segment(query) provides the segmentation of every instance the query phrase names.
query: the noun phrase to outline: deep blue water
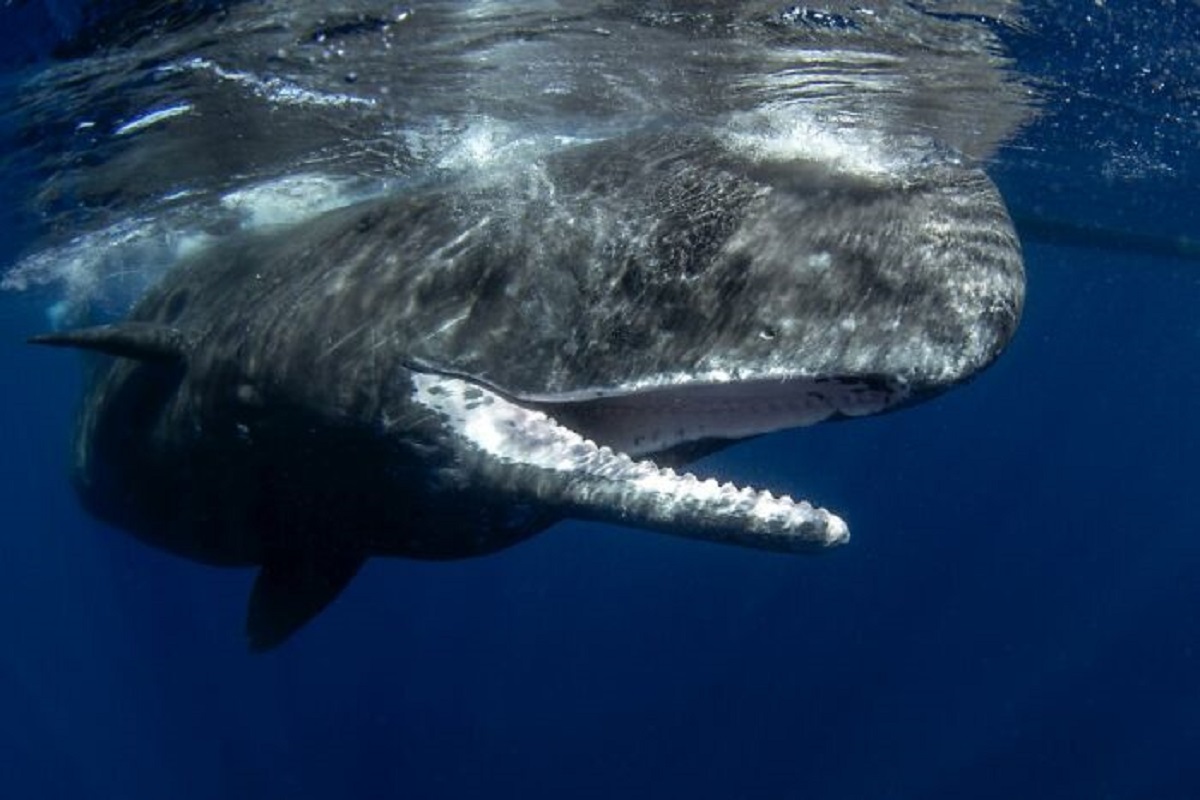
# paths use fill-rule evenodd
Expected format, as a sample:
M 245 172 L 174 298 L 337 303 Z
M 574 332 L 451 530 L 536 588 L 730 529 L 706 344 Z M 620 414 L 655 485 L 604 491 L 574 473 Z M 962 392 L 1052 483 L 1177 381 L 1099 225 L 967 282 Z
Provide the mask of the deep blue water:
M 0 295 L 0 364 L 4 375 L 0 558 L 0 795 L 6 798 L 538 797 L 849 798 L 1200 798 L 1200 500 L 1197 495 L 1200 377 L 1200 262 L 1178 257 L 1027 241 L 1028 303 L 1018 337 L 996 366 L 965 388 L 903 413 L 772 435 L 710 458 L 707 472 L 791 490 L 845 511 L 856 535 L 850 545 L 824 558 L 804 560 L 707 545 L 598 525 L 566 524 L 498 556 L 446 565 L 375 559 L 322 618 L 285 647 L 264 657 L 246 654 L 241 623 L 252 572 L 201 567 L 152 550 L 85 517 L 66 481 L 70 422 L 80 381 L 74 356 L 26 348 L 22 339 L 44 327 L 47 296 Z M 1070 186 L 1053 196 L 1080 218 L 1135 220 L 1150 207 L 1161 229 L 1196 236 L 1194 209 L 1143 181 L 1131 195 L 1117 181 L 1070 200 Z M 1047 198 L 1018 152 L 998 176 L 1012 195 Z M 1155 119 L 1134 115 L 1125 131 L 1133 138 Z M 1025 135 L 1025 145 L 1052 134 L 1044 125 Z

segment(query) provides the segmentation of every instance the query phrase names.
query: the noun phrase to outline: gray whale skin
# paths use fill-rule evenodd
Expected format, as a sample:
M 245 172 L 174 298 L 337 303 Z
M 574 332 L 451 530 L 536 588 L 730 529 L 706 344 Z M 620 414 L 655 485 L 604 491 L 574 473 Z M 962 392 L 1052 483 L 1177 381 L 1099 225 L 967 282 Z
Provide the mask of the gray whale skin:
M 260 565 L 246 620 L 252 649 L 277 646 L 327 605 L 371 555 L 445 559 L 486 554 L 519 542 L 566 516 L 601 521 L 787 553 L 821 551 L 848 539 L 847 525 L 830 512 L 758 489 L 722 485 L 671 469 L 738 439 L 823 420 L 880 412 L 926 398 L 975 374 L 995 358 L 1016 330 L 1025 287 L 1018 243 L 998 192 L 982 172 L 949 159 L 888 176 L 859 175 L 816 162 L 770 163 L 740 155 L 705 135 L 672 134 L 583 143 L 541 155 L 523 169 L 435 180 L 325 214 L 296 227 L 233 236 L 178 264 L 120 323 L 38 336 L 34 341 L 100 351 L 79 415 L 73 462 L 75 486 L 90 513 L 174 553 L 216 565 Z

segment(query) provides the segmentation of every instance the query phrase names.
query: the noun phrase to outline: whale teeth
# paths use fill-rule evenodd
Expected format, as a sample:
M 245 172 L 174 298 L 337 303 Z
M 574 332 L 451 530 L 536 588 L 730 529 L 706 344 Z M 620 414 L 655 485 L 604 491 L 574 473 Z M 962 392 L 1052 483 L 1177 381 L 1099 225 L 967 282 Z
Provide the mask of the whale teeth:
M 444 377 L 414 375 L 415 401 L 444 417 L 447 425 L 461 436 L 463 452 L 473 458 L 491 459 L 514 470 L 532 492 L 550 497 L 557 491 L 568 505 L 580 511 L 688 536 L 788 552 L 807 551 L 815 545 L 837 544 L 849 539 L 848 529 L 840 518 L 783 494 L 777 499 L 772 492 L 662 467 L 649 460 L 635 460 L 629 454 L 587 438 L 545 414 L 516 407 L 497 396 L 486 407 L 471 400 L 465 392 L 447 399 Z

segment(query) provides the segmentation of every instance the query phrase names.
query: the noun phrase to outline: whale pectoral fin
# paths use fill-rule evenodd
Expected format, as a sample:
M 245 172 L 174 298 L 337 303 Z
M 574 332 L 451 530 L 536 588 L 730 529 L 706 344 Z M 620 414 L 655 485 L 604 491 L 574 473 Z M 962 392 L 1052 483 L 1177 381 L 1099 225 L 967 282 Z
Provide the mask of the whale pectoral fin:
M 82 349 L 103 353 L 109 355 L 146 361 L 175 361 L 184 358 L 189 348 L 187 337 L 179 330 L 170 326 L 156 323 L 127 321 L 118 323 L 39 335 L 29 338 L 28 343 Z
M 273 553 L 264 563 L 257 576 L 251 595 L 247 612 L 246 631 L 251 651 L 263 652 L 278 646 L 330 604 L 349 583 L 366 560 L 364 556 L 321 553 Z

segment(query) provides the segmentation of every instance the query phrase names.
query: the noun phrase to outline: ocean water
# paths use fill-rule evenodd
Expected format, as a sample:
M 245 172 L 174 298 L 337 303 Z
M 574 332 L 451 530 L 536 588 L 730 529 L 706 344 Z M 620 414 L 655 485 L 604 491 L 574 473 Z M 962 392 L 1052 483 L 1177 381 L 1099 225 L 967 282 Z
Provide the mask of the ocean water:
M 630 81 L 644 70 L 562 91 L 563 103 L 521 105 L 531 83 L 570 74 L 576 47 L 612 70 L 638 34 L 616 31 L 544 53 L 558 72 L 442 63 L 444 37 L 413 56 L 405 86 L 480 75 L 498 76 L 445 94 L 411 91 L 409 113 L 429 123 L 414 140 L 352 102 L 388 84 L 339 67 L 337 91 L 276 54 L 309 84 L 260 84 L 277 123 L 270 148 L 214 146 L 210 170 L 173 159 L 171 138 L 150 139 L 160 158 L 137 161 L 139 133 L 181 132 L 189 153 L 220 131 L 189 128 L 164 89 L 141 73 L 151 44 L 158 64 L 179 62 L 175 48 L 216 47 L 213 64 L 250 56 L 207 43 L 210 3 L 162 4 L 129 2 L 84 6 L 46 0 L 4 6 L 4 238 L 0 250 L 11 289 L 0 295 L 4 481 L 0 482 L 0 794 L 7 798 L 532 797 L 855 798 L 1196 798 L 1200 792 L 1200 519 L 1196 498 L 1200 327 L 1200 4 L 1176 3 L 904 4 L 905 12 L 939 22 L 945 52 L 966 40 L 992 55 L 946 102 L 933 130 L 982 162 L 1003 191 L 1023 236 L 1029 290 L 1020 332 L 997 363 L 969 385 L 897 414 L 771 434 L 707 458 L 704 472 L 814 497 L 848 516 L 855 538 L 833 554 L 810 560 L 700 544 L 617 527 L 569 522 L 495 556 L 446 564 L 374 559 L 336 603 L 280 650 L 249 655 L 241 627 L 252 570 L 207 568 L 149 548 L 86 517 L 67 483 L 70 427 L 82 380 L 75 358 L 22 343 L 66 315 L 117 316 L 155 276 L 154 266 L 221 226 L 254 224 L 254 214 L 299 214 L 364 193 L 390 190 L 427 162 L 500 149 L 519 159 L 523 139 L 496 121 L 521 120 L 540 136 L 593 136 L 660 112 L 671 121 L 746 112 L 727 86 L 700 102 L 695 85 L 653 91 Z M 859 34 L 853 10 L 808 7 L 798 22 L 830 40 Z M 790 83 L 768 103 L 840 103 L 836 80 L 830 97 Z M 854 120 L 885 134 L 901 115 L 882 94 L 883 111 Z M 352 98 L 341 104 L 287 106 L 300 88 Z M 238 193 L 299 174 L 307 181 L 244 203 Z M 431 9 L 467 7 L 491 25 L 503 3 L 429 3 Z M 693 21 L 713 19 L 707 4 L 656 4 Z M 674 55 L 714 43 L 700 24 Z M 420 5 L 383 9 L 398 28 Z M 582 13 L 588 29 L 613 24 Z

